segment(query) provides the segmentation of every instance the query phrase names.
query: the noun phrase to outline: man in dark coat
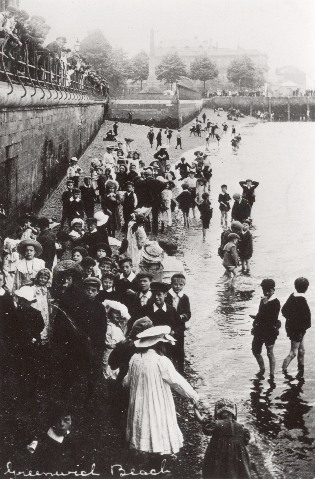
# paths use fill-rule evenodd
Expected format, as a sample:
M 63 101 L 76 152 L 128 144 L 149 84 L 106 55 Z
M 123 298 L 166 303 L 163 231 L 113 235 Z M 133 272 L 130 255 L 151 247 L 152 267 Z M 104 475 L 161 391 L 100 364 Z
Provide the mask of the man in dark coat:
M 162 146 L 162 129 L 159 129 L 159 130 L 156 136 L 156 141 L 157 143 L 156 150 L 160 147 Z
M 155 137 L 153 129 L 151 127 L 148 133 L 147 136 L 147 137 L 149 141 L 151 148 L 153 147 L 154 135 Z
M 148 207 L 152 207 L 152 233 L 157 236 L 158 230 L 158 217 L 160 209 L 161 203 L 161 193 L 165 187 L 165 183 L 153 178 L 153 172 L 152 168 L 147 168 L 145 171 L 146 178 L 142 183 L 141 188 L 143 188 L 143 195 L 142 206 Z
M 58 385 L 62 387 L 63 392 L 69 392 L 72 385 L 86 383 L 88 390 L 88 400 L 92 397 L 97 380 L 101 377 L 102 360 L 105 344 L 107 325 L 106 312 L 104 307 L 96 298 L 101 286 L 101 281 L 94 277 L 84 279 L 83 291 L 68 280 L 66 271 L 64 275 L 65 288 L 59 299 L 58 310 L 54 322 L 53 335 Z
M 166 170 L 166 165 L 168 161 L 169 163 L 169 155 L 165 147 L 161 147 L 159 151 L 158 151 L 154 154 L 154 158 L 159 161 L 159 165 L 162 172 L 164 174 Z
M 54 233 L 49 229 L 49 219 L 44 217 L 38 220 L 38 225 L 40 229 L 40 232 L 36 240 L 42 245 L 42 253 L 39 258 L 44 260 L 46 268 L 52 270 L 54 260 L 56 252 L 56 248 L 55 245 L 56 241 L 56 237 Z
M 238 221 L 242 223 L 247 219 L 250 217 L 251 211 L 250 205 L 246 199 L 241 197 L 240 193 L 236 193 L 233 195 L 234 203 L 231 213 L 231 217 L 232 221 Z

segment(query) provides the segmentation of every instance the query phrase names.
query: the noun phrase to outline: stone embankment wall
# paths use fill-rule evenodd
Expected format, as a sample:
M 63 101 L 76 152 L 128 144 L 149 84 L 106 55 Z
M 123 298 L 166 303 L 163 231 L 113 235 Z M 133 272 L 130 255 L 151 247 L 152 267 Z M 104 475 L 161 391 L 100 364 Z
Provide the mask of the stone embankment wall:
M 274 113 L 275 120 L 288 121 L 298 121 L 304 117 L 315 121 L 315 97 L 242 97 L 225 97 L 217 96 L 204 100 L 204 105 L 210 107 L 224 108 L 226 110 L 231 108 L 239 109 L 244 115 L 251 115 L 259 110 L 262 112 Z
M 177 128 L 190 121 L 195 115 L 199 113 L 202 107 L 202 100 L 174 100 L 168 98 L 164 99 L 127 99 L 115 100 L 110 103 L 109 115 L 108 119 L 127 122 L 128 112 L 131 111 L 133 116 L 133 122 L 139 124 L 146 124 L 151 127 L 152 123 L 157 127 L 164 127 Z
M 35 93 L 33 88 L 14 85 L 14 91 L 8 96 L 9 87 L 6 83 L 0 83 L 0 203 L 4 205 L 7 213 L 8 219 L 1 224 L 4 232 L 11 226 L 13 218 L 26 211 L 32 210 L 36 211 L 53 190 L 64 175 L 69 164 L 69 158 L 73 156 L 80 156 L 95 136 L 103 122 L 106 105 L 101 101 L 93 101 L 86 97 L 73 94 L 61 97 L 61 93 L 38 89 Z

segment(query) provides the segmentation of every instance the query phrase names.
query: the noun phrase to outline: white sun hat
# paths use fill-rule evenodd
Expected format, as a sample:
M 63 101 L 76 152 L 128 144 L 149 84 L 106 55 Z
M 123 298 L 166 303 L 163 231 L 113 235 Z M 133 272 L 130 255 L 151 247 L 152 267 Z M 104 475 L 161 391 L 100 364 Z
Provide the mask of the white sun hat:
M 168 343 L 174 345 L 176 341 L 170 334 L 171 328 L 167 326 L 154 326 L 143 331 L 137 335 L 137 340 L 133 343 L 138 348 L 147 348 L 152 346 L 159 342 L 163 342 Z
M 22 298 L 26 300 L 31 303 L 36 301 L 34 289 L 30 286 L 24 286 L 17 290 L 16 290 L 14 294 L 19 298 Z

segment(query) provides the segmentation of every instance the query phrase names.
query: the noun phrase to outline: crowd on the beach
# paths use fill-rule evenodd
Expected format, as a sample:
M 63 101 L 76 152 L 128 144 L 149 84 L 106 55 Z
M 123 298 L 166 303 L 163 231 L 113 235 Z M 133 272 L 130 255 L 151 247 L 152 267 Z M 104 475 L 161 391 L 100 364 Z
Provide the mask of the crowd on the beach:
M 60 215 L 55 218 L 37 217 L 30 213 L 19 216 L 15 232 L 3 241 L 0 280 L 1 375 L 4 388 L 2 411 L 6 451 L 17 470 L 46 472 L 71 471 L 87 465 L 85 457 L 72 440 L 71 423 L 80 409 L 92 408 L 100 386 L 106 390 L 104 408 L 124 437 L 124 445 L 134 452 L 130 463 L 144 470 L 159 470 L 162 459 L 178 453 L 183 445 L 183 437 L 178 425 L 172 390 L 189 399 L 194 407 L 196 419 L 202 423 L 204 433 L 212 436 L 203 463 L 203 478 L 251 478 L 251 466 L 246 446 L 250 438 L 249 430 L 237 422 L 237 407 L 229 398 L 217 399 L 214 415 L 202 415 L 197 393 L 185 379 L 185 331 L 191 318 L 190 298 L 185 292 L 186 278 L 182 262 L 174 257 L 178 246 L 171 235 L 174 218 L 179 223 L 178 210 L 182 211 L 184 228 L 201 223 L 204 241 L 211 222 L 213 210 L 209 197 L 212 172 L 210 142 L 219 143 L 217 130 L 227 139 L 228 124 L 211 123 L 205 113 L 193 122 L 189 134 L 206 137 L 205 149 L 195 151 L 193 161 L 183 157 L 172 163 L 169 153 L 172 136 L 169 130 L 150 128 L 146 134 L 151 147 L 156 146 L 151 160 L 143 159 L 140 151 L 131 148 L 134 139 L 119 137 L 119 123 L 115 122 L 105 135 L 103 158 L 91 158 L 89 171 L 83 171 L 76 157 L 70 159 L 65 188 L 60 199 Z M 239 181 L 240 191 L 233 194 L 234 203 L 232 207 L 227 185 L 223 183 L 218 199 L 222 228 L 221 243 L 218 249 L 228 281 L 235 282 L 241 265 L 243 274 L 250 274 L 250 260 L 253 254 L 252 214 L 258 182 L 249 179 Z M 262 282 L 263 297 L 253 323 L 252 351 L 259 365 L 259 376 L 266 372 L 261 348 L 266 345 L 270 368 L 270 381 L 274 381 L 275 359 L 273 350 L 281 324 L 278 318 L 281 306 L 275 295 L 275 281 L 267 277 Z M 292 349 L 282 364 L 284 373 L 297 354 L 299 375 L 304 375 L 304 334 L 311 324 L 311 315 L 305 296 L 308 286 L 306 277 L 295 280 L 295 291 L 281 308 Z M 178 130 L 175 143 L 182 148 L 182 131 Z M 237 137 L 236 128 L 231 126 L 232 140 Z M 157 237 L 159 232 L 171 234 Z
M 44 46 L 45 40 L 50 28 L 43 17 L 34 15 L 30 17 L 26 10 L 21 10 L 9 5 L 4 12 L 0 12 L 0 55 L 2 52 L 2 65 L 5 65 L 5 70 L 1 67 L 4 76 L 6 70 L 15 75 L 22 81 L 26 83 L 39 80 L 45 83 L 56 83 L 61 86 L 82 89 L 86 86 L 92 87 L 104 96 L 108 96 L 108 84 L 104 78 L 95 71 L 83 56 L 79 52 L 66 47 L 67 41 L 64 36 L 60 36 L 53 41 Z

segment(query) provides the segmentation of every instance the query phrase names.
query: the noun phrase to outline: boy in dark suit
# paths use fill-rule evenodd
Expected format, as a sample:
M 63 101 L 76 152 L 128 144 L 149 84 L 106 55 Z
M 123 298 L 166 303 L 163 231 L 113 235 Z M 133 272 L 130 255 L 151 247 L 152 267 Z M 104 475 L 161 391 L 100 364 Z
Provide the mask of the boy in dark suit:
M 185 328 L 185 321 L 181 317 L 174 307 L 165 302 L 170 285 L 162 282 L 151 282 L 151 289 L 153 297 L 153 303 L 147 303 L 147 305 L 140 308 L 139 312 L 130 319 L 127 326 L 127 335 L 128 335 L 135 321 L 140 318 L 147 317 L 151 320 L 154 326 L 166 325 L 171 327 L 172 333 L 176 340 L 182 336 Z M 177 349 L 173 347 L 173 351 L 168 351 L 168 356 L 174 360 L 175 364 L 179 363 L 177 353 Z
M 183 372 L 184 366 L 184 359 L 185 355 L 184 350 L 184 337 L 185 323 L 191 318 L 191 314 L 189 297 L 186 294 L 182 293 L 186 283 L 186 279 L 183 273 L 177 273 L 172 276 L 171 281 L 171 288 L 168 292 L 166 298 L 166 303 L 173 306 L 176 310 L 179 315 L 184 326 L 184 329 L 176 336 L 177 342 L 175 346 L 179 372 Z
M 136 195 L 134 191 L 134 185 L 132 182 L 128 181 L 127 183 L 126 181 L 126 192 L 123 203 L 123 215 L 125 224 L 125 228 L 127 232 L 128 224 L 129 222 L 133 213 L 137 206 L 137 199 Z
M 128 312 L 133 316 L 137 315 L 142 307 L 148 305 L 153 304 L 154 300 L 153 301 L 153 296 L 150 288 L 153 277 L 152 273 L 146 272 L 141 272 L 136 275 L 135 281 L 138 287 L 138 291 L 134 297 L 131 307 L 131 311 Z

